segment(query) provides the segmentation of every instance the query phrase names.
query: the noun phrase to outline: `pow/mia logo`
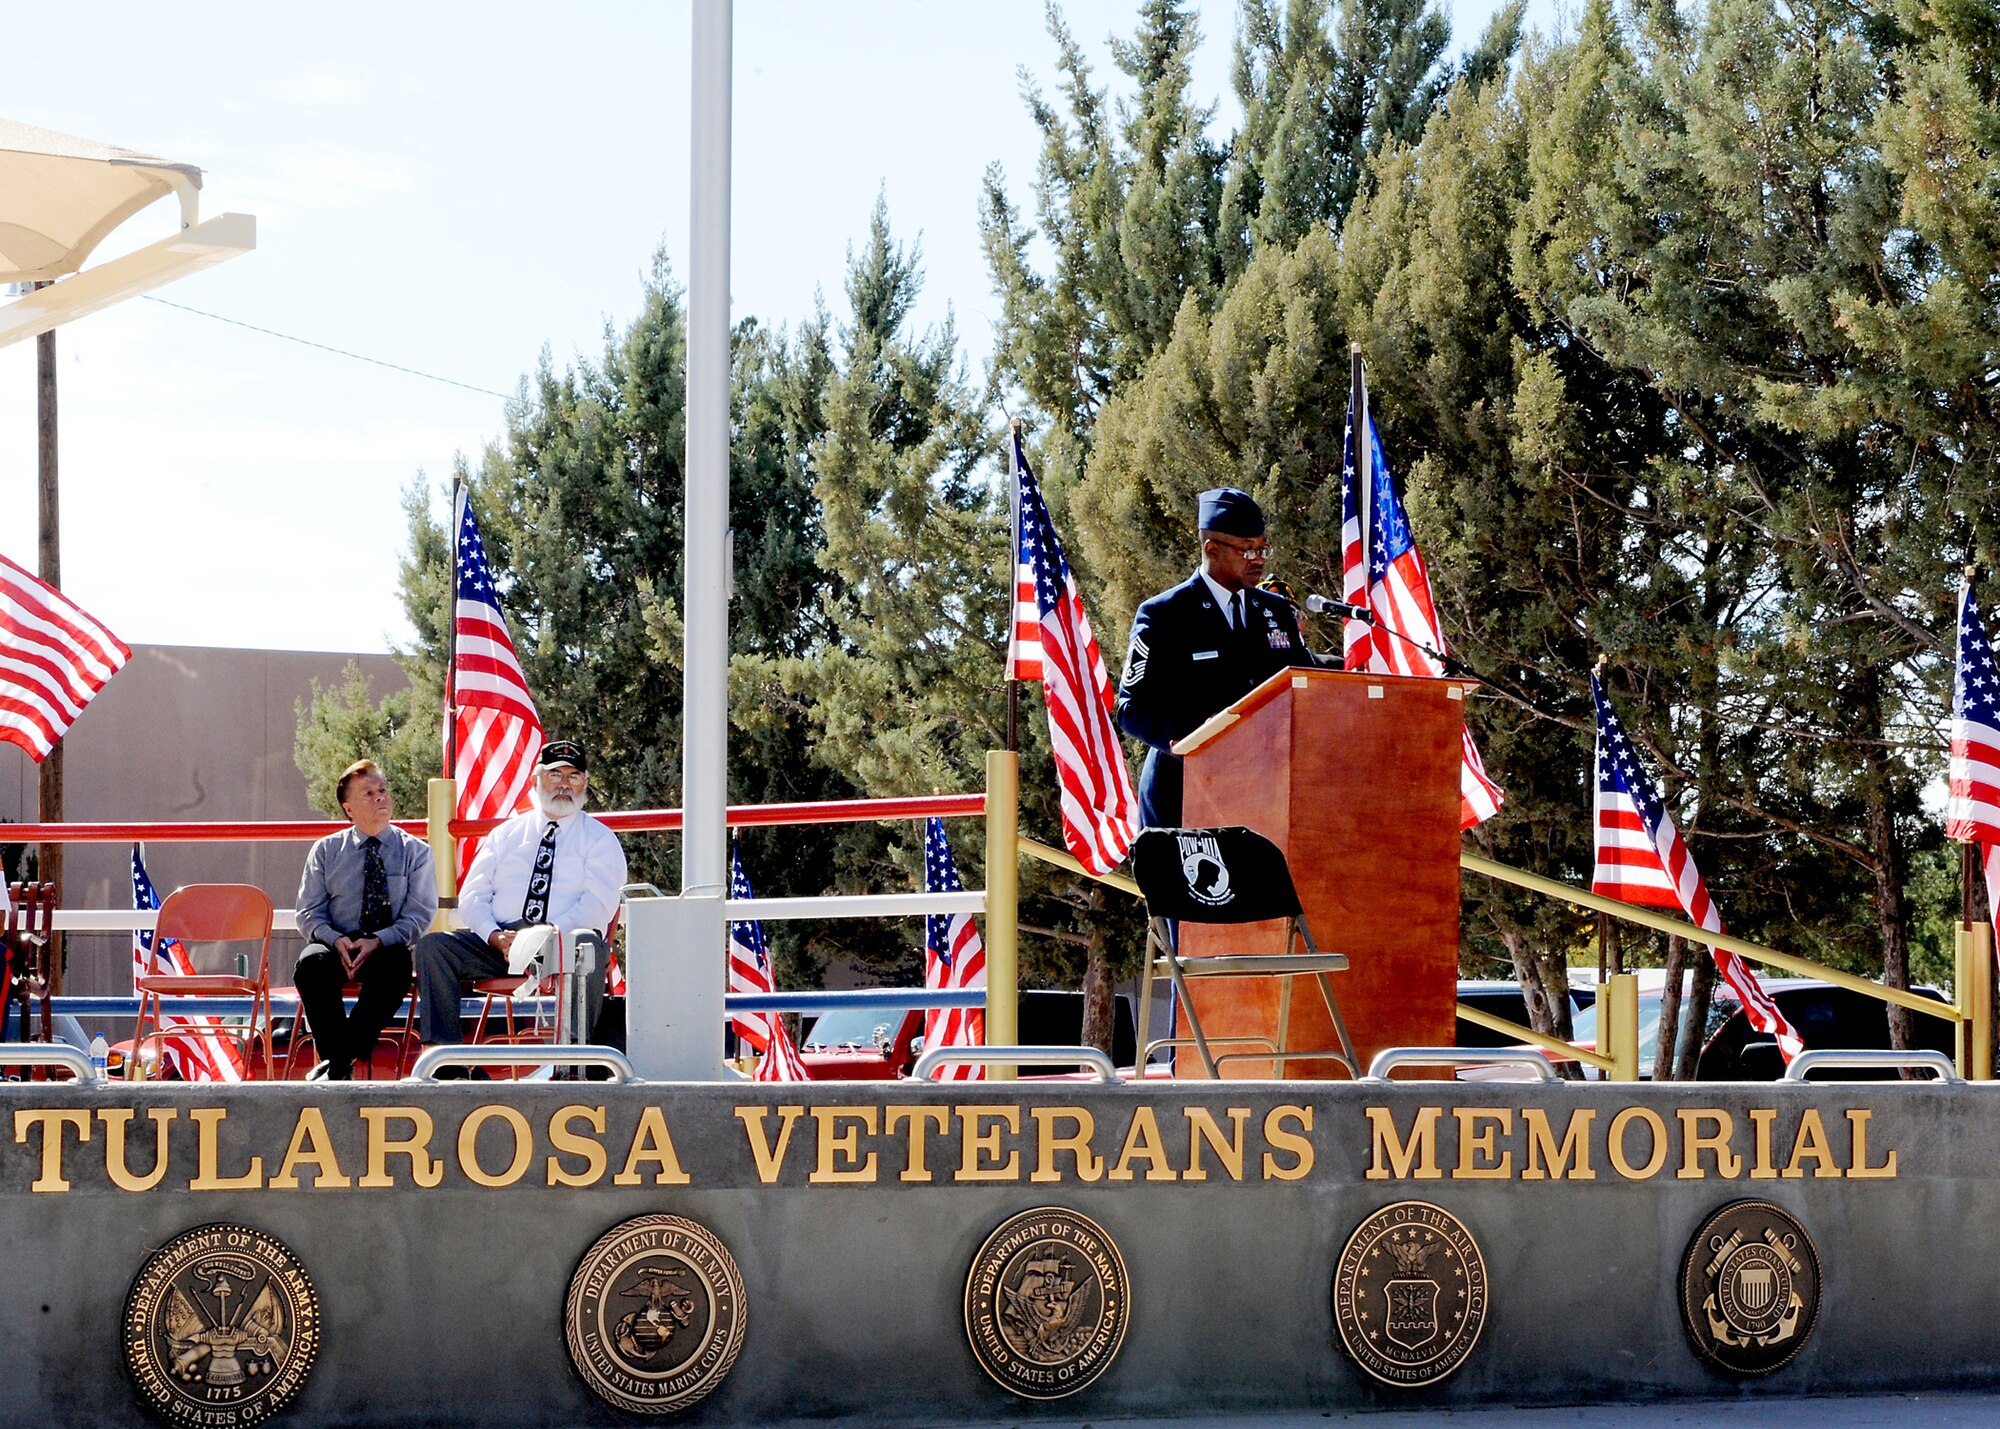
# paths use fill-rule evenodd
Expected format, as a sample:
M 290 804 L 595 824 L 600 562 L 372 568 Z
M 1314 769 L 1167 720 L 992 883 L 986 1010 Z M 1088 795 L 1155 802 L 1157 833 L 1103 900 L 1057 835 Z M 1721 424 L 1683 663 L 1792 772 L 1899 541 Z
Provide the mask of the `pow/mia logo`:
M 1729 1373 L 1747 1376 L 1765 1374 L 1784 1366 L 1799 1353 L 1815 1324 L 1821 1300 L 1821 1270 L 1816 1248 L 1800 1222 L 1778 1205 L 1748 1199 L 1729 1204 L 1705 1221 L 1690 1243 L 1683 1260 L 1680 1279 L 1682 1318 L 1699 1356 Z
M 711 1393 L 727 1375 L 741 1351 L 748 1319 L 741 1273 L 724 1244 L 705 1227 L 681 1217 L 654 1213 L 616 1225 L 589 1248 L 572 1278 L 565 1306 L 566 1339 L 572 1363 L 587 1387 L 611 1405 L 638 1414 L 670 1414 L 686 1408 Z
M 316 1291 L 304 1267 L 283 1243 L 246 1225 L 219 1223 L 194 1228 L 174 1238 L 147 1259 L 128 1292 L 123 1323 L 124 1354 L 129 1374 L 143 1401 L 166 1422 L 173 1425 L 256 1424 L 276 1413 L 296 1395 L 312 1369 L 319 1348 L 321 1321 Z
M 1232 893 L 1229 871 L 1223 860 L 1217 838 L 1213 835 L 1178 831 L 1176 836 L 1184 879 L 1190 896 L 1202 904 L 1213 907 L 1223 905 L 1230 901 Z
M 970 1346 L 981 1368 L 1003 1388 L 1027 1399 L 1054 1400 L 1080 1391 L 1101 1375 L 1119 1352 L 1130 1318 L 1130 1281 L 1119 1249 L 1100 1225 L 1073 1210 L 1049 1206 L 1022 1212 L 1001 1223 L 972 1259 L 963 1304 Z
M 1332 1294 L 1335 1323 L 1346 1351 L 1365 1372 L 1383 1383 L 1407 1388 L 1435 1383 L 1459 1369 L 1478 1341 L 1489 1307 L 1487 1271 L 1480 1248 L 1465 1225 L 1447 1211 L 1428 1203 L 1407 1200 L 1380 1209 L 1355 1228 L 1336 1264 Z

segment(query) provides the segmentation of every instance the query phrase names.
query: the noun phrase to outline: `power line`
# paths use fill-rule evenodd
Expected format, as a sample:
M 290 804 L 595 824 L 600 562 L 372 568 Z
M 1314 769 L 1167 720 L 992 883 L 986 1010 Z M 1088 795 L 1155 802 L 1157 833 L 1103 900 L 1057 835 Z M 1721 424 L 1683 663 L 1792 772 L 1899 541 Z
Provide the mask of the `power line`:
M 503 393 L 327 345 L 149 295 L 143 295 L 146 300 L 165 306 L 372 365 L 494 397 L 508 400 L 508 394 Z

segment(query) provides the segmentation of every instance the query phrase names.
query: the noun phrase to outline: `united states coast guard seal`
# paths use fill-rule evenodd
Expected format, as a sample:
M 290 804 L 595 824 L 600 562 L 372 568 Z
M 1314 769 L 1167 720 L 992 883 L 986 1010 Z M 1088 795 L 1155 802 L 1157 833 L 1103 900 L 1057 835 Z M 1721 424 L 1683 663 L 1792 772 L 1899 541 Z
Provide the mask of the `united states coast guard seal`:
M 1447 1211 L 1429 1203 L 1410 1201 L 1388 1205 L 1368 1217 L 1354 1230 L 1336 1264 L 1332 1294 L 1334 1318 L 1344 1348 L 1364 1371 L 1381 1382 L 1400 1387 L 1428 1385 L 1448 1377 L 1467 1359 L 1481 1334 L 1489 1306 L 1487 1271 L 1481 1250 L 1465 1225 Z
M 322 1330 L 316 1291 L 303 1265 L 283 1243 L 246 1225 L 219 1223 L 194 1228 L 174 1238 L 147 1259 L 129 1290 L 124 1313 L 124 1353 L 129 1374 L 144 1403 L 170 1425 L 255 1425 L 279 1411 L 302 1387 L 315 1362 Z
M 1130 1315 L 1130 1283 L 1120 1250 L 1098 1223 L 1072 1210 L 1049 1205 L 1016 1214 L 993 1231 L 972 1260 L 963 1305 L 967 1332 L 976 1361 L 992 1379 L 1019 1397 L 1054 1400 L 1081 1391 L 1108 1368 L 1122 1345 Z
M 1683 1259 L 1680 1280 L 1682 1318 L 1698 1355 L 1729 1373 L 1746 1376 L 1769 1373 L 1790 1362 L 1800 1351 L 1815 1325 L 1821 1298 L 1820 1262 L 1814 1244 L 1800 1222 L 1776 1204 L 1749 1199 L 1728 1204 L 1706 1220 L 1694 1236 Z
M 710 1394 L 728 1374 L 742 1349 L 747 1321 L 744 1285 L 739 1269 L 724 1244 L 705 1227 L 679 1216 L 656 1214 L 630 1219 L 607 1231 L 586 1253 L 571 1280 L 565 1307 L 566 1340 L 573 1365 L 585 1384 L 608 1404 L 636 1414 L 670 1414 L 686 1408 Z

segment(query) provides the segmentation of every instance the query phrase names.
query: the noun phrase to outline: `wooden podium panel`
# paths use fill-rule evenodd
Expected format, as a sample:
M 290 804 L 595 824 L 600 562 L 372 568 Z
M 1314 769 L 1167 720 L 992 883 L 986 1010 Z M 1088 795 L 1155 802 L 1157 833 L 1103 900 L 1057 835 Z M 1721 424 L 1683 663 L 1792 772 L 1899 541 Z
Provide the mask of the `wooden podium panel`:
M 1470 682 L 1291 668 L 1280 672 L 1181 742 L 1185 755 L 1184 823 L 1190 826 L 1246 825 L 1283 847 L 1310 926 L 1322 950 L 1344 953 L 1352 966 L 1331 979 L 1363 1066 L 1384 1046 L 1454 1046 L 1460 898 L 1460 777 L 1464 698 Z M 1189 992 L 1209 1039 L 1256 1033 L 1276 1039 L 1281 978 L 1223 978 L 1192 981 Z M 1181 926 L 1185 955 L 1283 952 L 1281 922 L 1232 927 Z M 1314 980 L 1293 979 L 1290 1048 L 1323 1049 L 1339 1045 Z M 1261 1078 L 1274 1075 L 1270 1058 L 1224 1061 L 1224 1077 Z M 1344 1078 L 1338 1061 L 1289 1063 L 1287 1078 Z M 1177 1056 L 1177 1076 L 1205 1077 L 1198 1056 Z

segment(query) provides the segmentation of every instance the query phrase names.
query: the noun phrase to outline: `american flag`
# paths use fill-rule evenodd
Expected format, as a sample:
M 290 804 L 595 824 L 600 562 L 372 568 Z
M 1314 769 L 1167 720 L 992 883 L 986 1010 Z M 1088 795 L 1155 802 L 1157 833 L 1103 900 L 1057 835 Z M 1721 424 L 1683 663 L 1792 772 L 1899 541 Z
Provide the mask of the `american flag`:
M 534 763 L 543 740 L 542 729 L 502 613 L 466 487 L 458 487 L 456 503 L 455 601 L 451 699 L 455 746 L 453 774 L 457 782 L 457 817 L 462 820 L 506 818 L 528 806 Z M 468 837 L 461 845 L 459 868 L 469 868 L 480 840 Z
M 1421 642 L 1441 654 L 1450 653 L 1439 624 L 1425 565 L 1415 544 L 1368 406 L 1364 381 L 1357 413 L 1351 405 L 1346 429 L 1342 487 L 1343 600 L 1369 609 L 1382 629 L 1354 619 L 1343 623 L 1343 665 L 1349 671 L 1438 677 L 1445 673 L 1442 663 L 1391 631 Z M 1470 828 L 1496 814 L 1504 798 L 1501 789 L 1488 777 L 1469 730 L 1462 731 L 1461 828 Z M 1367 437 L 1357 448 L 1357 420 Z
M 779 1013 L 732 1013 L 731 1020 L 739 1038 L 761 1054 L 753 1079 L 770 1082 L 804 1082 L 811 1078 Z M 729 992 L 736 993 L 768 993 L 774 989 L 765 937 L 760 920 L 730 921 L 728 949 Z M 732 849 L 731 899 L 748 900 L 754 896 L 742 864 L 739 847 Z
M 215 1031 L 221 1024 L 208 1017 L 183 1017 L 161 1014 L 159 1026 L 170 1034 L 160 1038 L 161 1055 L 185 1081 L 245 1081 L 246 1065 L 243 1052 L 233 1036 Z M 176 939 L 157 940 L 151 931 L 133 930 L 133 970 L 135 980 L 144 976 L 192 976 L 196 971 L 184 946 Z M 132 845 L 131 866 L 134 910 L 157 910 L 161 902 L 145 868 L 141 844 Z M 176 1033 L 174 1029 L 195 1029 Z
M 986 987 L 985 952 L 971 913 L 927 915 L 925 985 L 929 991 Z M 931 1009 L 926 1013 L 924 1048 L 985 1046 L 984 1010 L 965 1008 Z M 940 818 L 927 819 L 925 835 L 925 893 L 963 892 L 963 886 Z M 955 1062 L 942 1070 L 943 1080 L 972 1080 L 985 1078 L 983 1066 Z
M 1719 934 L 1726 931 L 1683 837 L 1662 803 L 1613 710 L 1595 672 L 1590 683 L 1597 718 L 1594 893 L 1636 904 L 1681 909 L 1689 920 L 1705 930 Z M 1736 993 L 1754 1027 L 1776 1039 L 1788 1064 L 1805 1045 L 1745 962 L 1734 952 L 1711 946 L 1716 968 Z
M 1948 838 L 1975 843 L 1987 887 L 1989 912 L 2000 924 L 2000 674 L 1996 672 L 1991 644 L 1977 606 L 1973 581 L 1968 575 L 1961 597 L 1946 810 Z
M 16 744 L 39 763 L 48 755 L 85 706 L 130 657 L 129 647 L 55 588 L 0 555 L 0 740 Z
M 1042 681 L 1053 752 L 1058 775 L 1064 840 L 1070 852 L 1093 873 L 1108 873 L 1124 859 L 1138 833 L 1138 806 L 1113 716 L 1114 691 L 1073 576 L 1026 458 L 1018 430 L 1013 436 L 1017 557 L 1017 579 L 1007 672 L 1009 679 Z

